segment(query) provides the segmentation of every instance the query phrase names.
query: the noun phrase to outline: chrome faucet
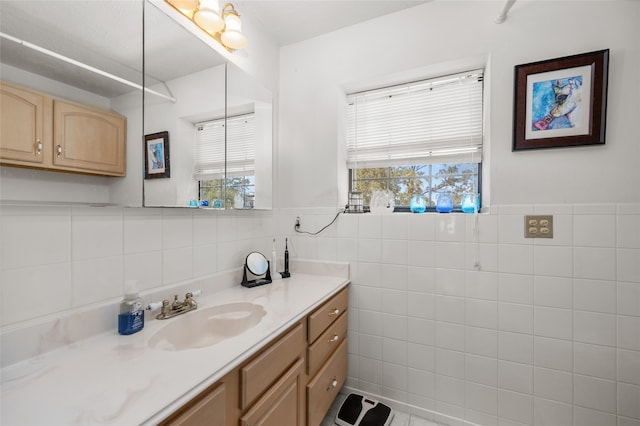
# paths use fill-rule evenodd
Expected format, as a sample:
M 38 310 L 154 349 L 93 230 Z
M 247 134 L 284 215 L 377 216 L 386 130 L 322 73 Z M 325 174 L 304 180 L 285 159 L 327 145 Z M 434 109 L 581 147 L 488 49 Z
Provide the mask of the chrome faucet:
M 174 300 L 170 304 L 169 300 L 163 300 L 161 308 L 161 312 L 155 317 L 160 320 L 167 319 L 180 315 L 193 310 L 197 309 L 197 301 L 193 298 L 194 294 L 191 292 L 185 294 L 185 300 L 181 302 L 178 299 L 178 295 L 174 295 Z

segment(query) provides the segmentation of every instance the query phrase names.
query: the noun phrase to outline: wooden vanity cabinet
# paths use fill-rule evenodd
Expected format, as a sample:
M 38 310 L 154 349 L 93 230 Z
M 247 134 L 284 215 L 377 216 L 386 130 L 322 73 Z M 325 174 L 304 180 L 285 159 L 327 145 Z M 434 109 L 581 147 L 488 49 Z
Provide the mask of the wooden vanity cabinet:
M 5 82 L 0 82 L 1 105 L 0 114 L 0 164 L 5 165 L 104 176 L 126 176 L 126 117 L 107 111 L 71 102 L 54 99 L 44 93 Z
M 298 323 L 283 336 L 240 368 L 240 384 L 241 388 L 240 399 L 240 409 L 245 410 L 253 404 L 259 396 L 263 395 L 293 364 L 300 360 L 304 361 L 305 337 L 305 329 L 303 323 Z
M 193 426 L 238 426 L 238 394 L 239 386 L 237 370 L 233 370 L 217 382 L 213 384 L 167 418 L 158 425 L 161 426 L 178 425 Z
M 179 426 L 202 426 L 207 425 L 226 426 L 226 405 L 227 397 L 224 383 L 217 383 L 204 391 L 177 412 L 160 424 L 160 426 L 172 425 Z
M 347 371 L 347 289 L 345 288 L 331 298 L 298 323 L 291 327 L 263 349 L 254 355 L 164 421 L 161 425 L 262 426 L 319 426 L 346 379 Z
M 240 419 L 240 426 L 272 426 L 301 425 L 304 423 L 305 413 L 304 381 L 305 377 L 304 372 L 304 358 L 299 358 L 274 385 L 270 387 L 263 397 L 254 404 L 251 407 Z
M 344 288 L 308 316 L 308 347 L 307 352 L 309 381 L 307 385 L 307 426 L 316 426 L 320 424 L 345 381 L 347 373 L 347 323 L 348 289 Z

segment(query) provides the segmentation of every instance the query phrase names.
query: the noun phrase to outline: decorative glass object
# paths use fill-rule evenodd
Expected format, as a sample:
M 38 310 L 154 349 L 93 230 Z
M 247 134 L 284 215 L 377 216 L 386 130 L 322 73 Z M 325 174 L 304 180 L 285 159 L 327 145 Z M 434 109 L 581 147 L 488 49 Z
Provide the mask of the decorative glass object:
M 450 213 L 453 209 L 453 201 L 450 192 L 446 192 L 439 194 L 436 204 L 436 211 L 440 213 Z
M 354 191 L 349 194 L 348 213 L 364 213 L 363 204 L 363 193 L 358 191 Z
M 426 202 L 423 196 L 421 195 L 413 195 L 410 201 L 410 211 L 414 213 L 424 213 L 426 210 Z
M 388 190 L 373 190 L 372 192 L 370 204 L 370 212 L 373 214 L 388 214 L 393 213 L 395 205 L 395 197 L 394 193 Z
M 464 213 L 472 214 L 480 211 L 480 207 L 479 202 L 479 197 L 477 193 L 464 193 L 462 199 L 461 204 L 461 208 Z

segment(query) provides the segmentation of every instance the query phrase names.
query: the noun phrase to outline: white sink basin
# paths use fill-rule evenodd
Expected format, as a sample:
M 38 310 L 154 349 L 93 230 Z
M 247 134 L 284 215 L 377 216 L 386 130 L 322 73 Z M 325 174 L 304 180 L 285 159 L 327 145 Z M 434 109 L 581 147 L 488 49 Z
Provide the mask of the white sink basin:
M 168 324 L 156 332 L 148 342 L 149 347 L 170 351 L 177 351 L 207 347 L 229 338 L 236 336 L 258 324 L 266 313 L 262 305 L 245 302 L 232 303 L 205 308 L 201 308 L 174 318 L 166 320 Z

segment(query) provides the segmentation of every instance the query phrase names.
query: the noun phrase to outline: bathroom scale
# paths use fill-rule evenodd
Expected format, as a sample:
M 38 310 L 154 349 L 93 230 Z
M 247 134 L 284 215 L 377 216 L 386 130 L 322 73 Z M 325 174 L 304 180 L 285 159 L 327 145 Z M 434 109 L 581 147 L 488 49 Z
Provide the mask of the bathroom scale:
M 336 416 L 335 423 L 340 426 L 389 426 L 394 416 L 393 410 L 388 406 L 382 403 L 363 396 L 358 394 L 350 393 L 343 402 Z

